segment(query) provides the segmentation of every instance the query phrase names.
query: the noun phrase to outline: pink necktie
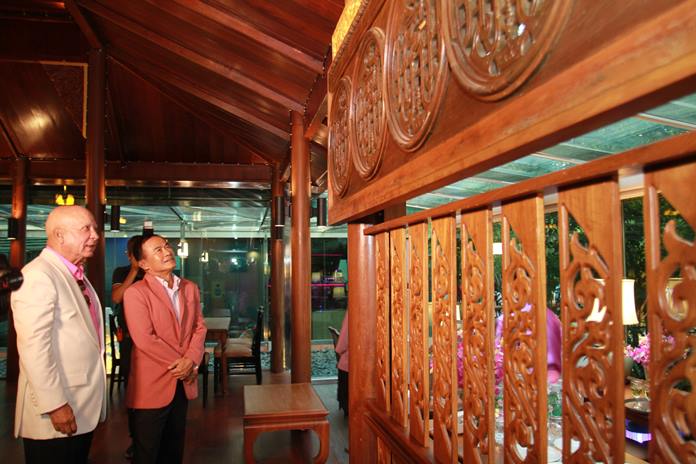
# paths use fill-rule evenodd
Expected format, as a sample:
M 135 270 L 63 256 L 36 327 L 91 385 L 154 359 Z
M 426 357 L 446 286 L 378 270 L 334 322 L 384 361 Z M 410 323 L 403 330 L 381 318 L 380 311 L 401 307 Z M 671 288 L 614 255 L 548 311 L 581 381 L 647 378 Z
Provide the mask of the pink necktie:
M 100 335 L 99 320 L 97 315 L 96 308 L 92 301 L 90 297 L 90 292 L 85 283 L 83 279 L 77 279 L 78 285 L 82 293 L 89 308 L 91 317 L 97 336 L 98 340 L 101 339 Z

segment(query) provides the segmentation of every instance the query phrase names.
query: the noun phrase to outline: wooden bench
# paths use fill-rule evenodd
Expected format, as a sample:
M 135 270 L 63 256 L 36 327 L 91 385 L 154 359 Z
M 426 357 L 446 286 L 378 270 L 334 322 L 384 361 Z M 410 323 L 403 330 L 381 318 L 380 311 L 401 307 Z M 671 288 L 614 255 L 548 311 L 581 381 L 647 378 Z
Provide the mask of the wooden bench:
M 313 429 L 319 437 L 320 447 L 318 454 L 313 459 L 313 463 L 323 463 L 327 461 L 329 450 L 329 431 L 328 412 L 310 383 L 292 384 L 248 385 L 244 387 L 244 450 L 245 462 L 254 463 L 253 449 L 254 443 L 259 434 L 270 431 L 287 430 L 302 430 Z

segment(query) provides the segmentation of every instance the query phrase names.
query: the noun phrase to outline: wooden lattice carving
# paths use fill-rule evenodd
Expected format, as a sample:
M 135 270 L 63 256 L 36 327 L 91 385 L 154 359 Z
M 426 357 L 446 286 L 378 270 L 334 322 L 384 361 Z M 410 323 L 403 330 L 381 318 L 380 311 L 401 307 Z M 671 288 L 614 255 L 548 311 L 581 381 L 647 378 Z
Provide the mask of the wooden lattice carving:
M 385 81 L 387 113 L 389 128 L 394 139 L 401 148 L 408 151 L 417 150 L 424 142 L 432 126 L 442 102 L 447 75 L 447 69 L 445 47 L 436 11 L 436 0 L 398 0 L 393 2 L 388 24 L 385 63 Z
M 384 233 L 376 236 L 376 300 L 376 358 L 377 366 L 376 370 L 377 378 L 377 403 L 386 412 L 390 412 L 390 366 L 389 343 L 390 328 L 389 317 L 390 286 L 389 265 L 389 233 Z
M 546 333 L 544 296 L 545 269 L 544 265 L 543 214 L 543 204 L 540 196 L 503 205 L 503 305 L 504 321 L 503 325 L 504 373 L 504 461 L 512 463 L 531 463 L 546 462 L 547 443 L 546 428 Z
M 366 34 L 359 48 L 354 90 L 352 102 L 352 111 L 351 115 L 353 144 L 353 162 L 358 173 L 362 178 L 369 180 L 378 172 L 384 152 L 387 132 L 383 85 L 384 80 L 383 71 L 384 33 L 378 28 L 372 28 Z
M 462 286 L 463 372 L 464 450 L 465 462 L 483 463 L 492 461 L 493 451 L 490 447 L 494 421 L 494 403 L 491 399 L 495 397 L 493 364 L 494 350 L 493 345 L 494 325 L 493 308 L 491 299 L 493 271 L 491 263 L 492 239 L 491 215 L 490 209 L 462 215 Z M 489 455 L 491 459 L 484 458 Z
M 339 82 L 334 92 L 332 100 L 331 107 L 329 134 L 330 172 L 333 189 L 340 197 L 346 193 L 349 183 L 351 171 L 351 150 L 349 132 L 350 105 L 351 91 L 351 80 L 345 75 Z
M 649 369 L 651 405 L 650 428 L 653 438 L 650 443 L 650 462 L 671 463 L 696 462 L 696 442 L 693 438 L 696 432 L 696 339 L 694 332 L 696 325 L 696 246 L 677 231 L 675 220 L 670 220 L 661 232 L 660 227 L 659 193 L 680 213 L 692 230 L 696 230 L 696 207 L 691 197 L 691 188 L 696 175 L 696 162 L 691 162 L 646 174 L 645 219 L 649 307 L 650 351 L 651 355 Z M 661 242 L 666 253 L 660 255 Z
M 425 446 L 428 436 L 429 410 L 429 393 L 428 344 L 428 318 L 427 313 L 428 297 L 428 275 L 427 223 L 422 223 L 408 228 L 409 238 L 409 283 L 410 325 L 409 329 L 410 337 L 409 351 L 410 371 L 410 413 L 409 418 L 411 438 L 420 445 Z
M 570 7 L 570 0 L 440 0 L 441 19 L 450 66 L 459 83 L 473 95 L 479 98 L 493 100 L 505 97 L 518 88 L 540 64 L 560 31 Z
M 584 462 L 588 461 L 615 462 L 623 459 L 623 417 L 623 330 L 619 296 L 622 271 L 621 230 L 618 220 L 621 216 L 617 181 L 612 180 L 563 190 L 559 194 L 559 238 L 561 262 L 561 284 L 563 332 L 563 374 L 564 462 Z M 589 241 L 586 246 L 581 243 L 578 232 L 569 233 L 569 215 L 577 221 Z
M 432 221 L 432 265 L 433 337 L 433 435 L 435 460 L 440 463 L 456 463 L 458 458 L 457 435 L 457 390 L 455 356 L 455 316 L 456 286 L 455 223 L 451 216 Z
M 401 228 L 390 231 L 391 299 L 391 387 L 392 417 L 398 425 L 406 426 L 408 413 L 407 408 L 407 366 L 406 362 L 407 356 L 405 290 L 406 285 L 404 272 L 405 266 L 404 254 L 406 250 L 405 230 Z

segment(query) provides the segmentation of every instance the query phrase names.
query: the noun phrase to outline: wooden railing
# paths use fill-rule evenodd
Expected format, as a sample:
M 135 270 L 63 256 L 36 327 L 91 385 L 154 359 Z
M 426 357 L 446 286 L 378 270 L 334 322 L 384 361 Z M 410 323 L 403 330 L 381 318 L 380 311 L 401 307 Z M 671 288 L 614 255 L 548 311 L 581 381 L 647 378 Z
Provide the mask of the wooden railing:
M 695 364 L 696 360 L 696 253 L 694 243 L 678 235 L 671 221 L 661 230 L 658 196 L 663 196 L 696 231 L 696 203 L 691 199 L 696 176 L 696 132 L 677 137 L 368 228 L 365 233 L 375 238 L 376 334 L 375 338 L 376 398 L 366 404 L 365 419 L 377 436 L 377 462 L 476 462 L 547 463 L 546 272 L 544 222 L 544 195 L 557 192 L 561 292 L 562 354 L 563 462 L 624 462 L 624 346 L 620 289 L 623 273 L 622 214 L 618 179 L 627 174 L 644 173 L 644 215 L 649 328 L 651 336 L 650 383 L 650 462 L 696 462 Z M 499 206 L 502 223 L 503 364 L 504 442 L 496 448 L 494 361 L 495 317 L 493 296 L 493 208 Z M 461 309 L 463 373 L 460 385 L 457 376 L 457 303 Z M 667 297 L 667 281 L 678 272 L 682 280 Z M 590 316 L 596 304 L 607 311 L 601 317 Z M 351 382 L 371 381 L 352 373 Z M 463 411 L 463 423 L 458 431 L 458 410 Z M 432 347 L 429 343 L 429 322 L 432 326 Z M 679 382 L 692 388 L 675 389 Z

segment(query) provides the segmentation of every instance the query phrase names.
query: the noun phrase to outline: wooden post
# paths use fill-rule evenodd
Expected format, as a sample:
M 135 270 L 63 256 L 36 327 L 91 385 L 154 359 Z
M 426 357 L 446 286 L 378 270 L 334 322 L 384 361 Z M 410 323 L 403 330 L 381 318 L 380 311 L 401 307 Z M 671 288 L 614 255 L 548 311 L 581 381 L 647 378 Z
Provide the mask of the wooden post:
M 104 215 L 106 199 L 105 174 L 104 135 L 105 107 L 105 55 L 103 49 L 91 49 L 89 56 L 88 79 L 88 90 L 86 174 L 86 206 L 93 214 L 100 232 L 100 238 L 94 254 L 88 261 L 88 272 L 89 278 L 96 291 L 101 302 L 104 303 L 105 265 Z
M 17 239 L 11 241 L 9 261 L 11 267 L 20 268 L 25 264 L 26 236 L 26 216 L 27 210 L 26 197 L 26 193 L 28 182 L 28 158 L 21 156 L 15 159 L 12 165 L 13 171 L 12 176 L 13 180 L 12 193 L 12 210 L 11 217 L 16 219 L 18 223 Z M 16 333 L 13 322 L 12 312 L 10 311 L 8 315 L 8 334 L 7 381 L 16 381 L 19 373 L 18 354 L 16 340 Z
M 376 323 L 375 266 L 375 258 L 374 237 L 363 235 L 366 224 L 348 224 L 348 273 L 350 280 L 348 300 L 349 334 L 349 432 L 350 461 L 354 463 L 369 463 L 376 462 L 376 445 L 374 434 L 369 428 L 363 416 L 366 401 L 376 398 L 375 344 Z
M 309 153 L 309 145 L 304 137 L 303 122 L 302 114 L 296 111 L 291 111 L 292 123 L 291 156 L 292 173 L 291 177 L 292 219 L 291 241 L 292 251 L 292 367 L 291 378 L 293 383 L 311 382 L 311 301 L 310 296 L 311 270 L 311 241 L 309 229 L 310 202 Z
M 271 358 L 271 372 L 276 373 L 282 372 L 285 367 L 285 317 L 283 301 L 284 297 L 284 256 L 282 228 L 278 228 L 274 223 L 279 214 L 284 215 L 284 211 L 278 211 L 279 208 L 284 209 L 284 196 L 283 187 L 277 167 L 274 167 L 272 172 L 271 224 L 271 301 L 270 305 L 272 349 Z M 283 199 L 281 204 L 276 203 L 276 198 Z

